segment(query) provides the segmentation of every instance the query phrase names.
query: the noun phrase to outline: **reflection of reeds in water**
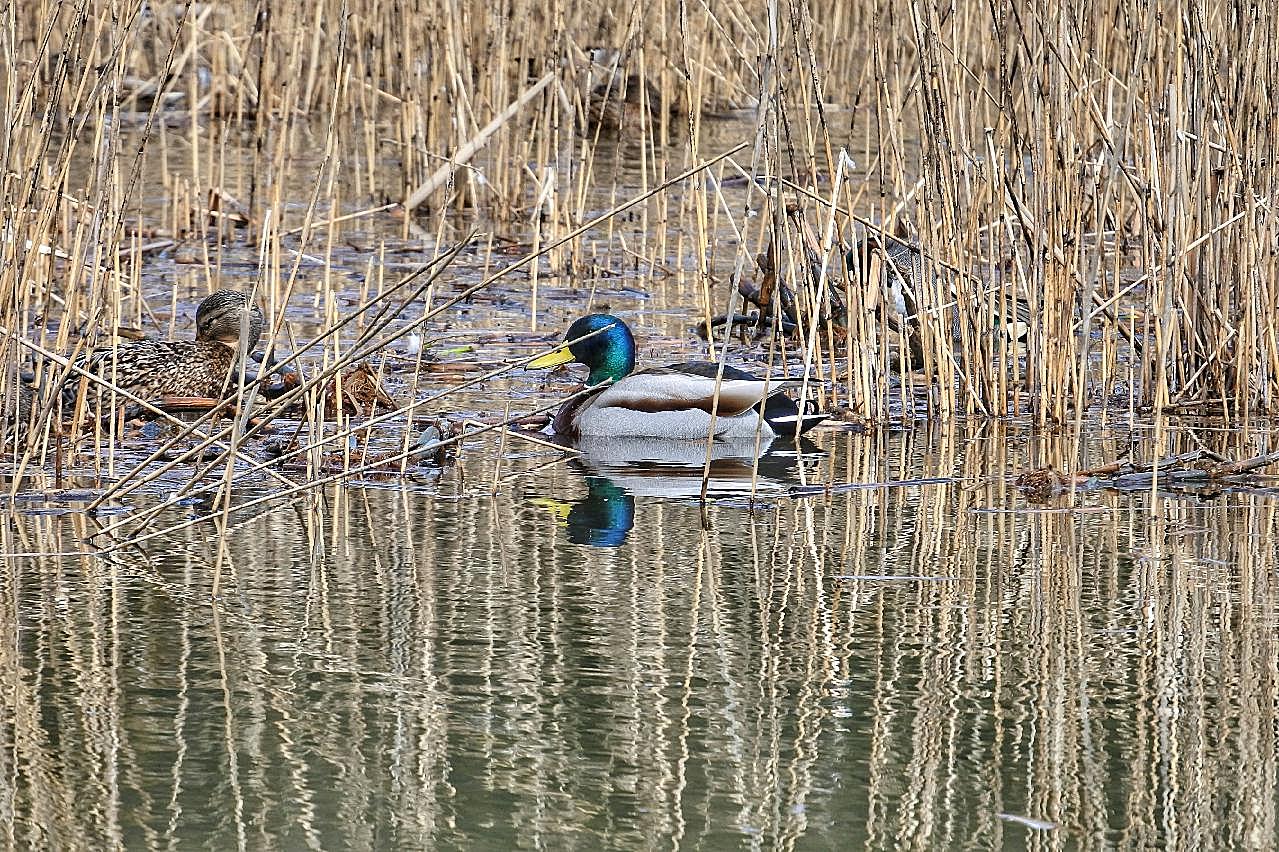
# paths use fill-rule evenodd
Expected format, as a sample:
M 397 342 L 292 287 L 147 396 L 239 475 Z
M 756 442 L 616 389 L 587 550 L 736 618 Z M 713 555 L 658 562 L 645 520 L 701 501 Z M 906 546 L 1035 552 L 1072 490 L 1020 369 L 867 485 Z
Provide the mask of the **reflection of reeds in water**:
M 1058 823 L 1053 837 L 1085 845 L 1250 846 L 1274 837 L 1275 667 L 1274 506 L 1270 497 L 1235 495 L 1213 503 L 1090 494 L 1075 508 L 1012 512 L 1001 474 L 1037 453 L 1062 453 L 993 428 L 981 433 L 893 433 L 834 443 L 818 480 L 899 482 L 959 474 L 965 481 L 864 489 L 756 509 L 711 507 L 705 532 L 696 506 L 643 501 L 628 545 L 612 552 L 567 545 L 552 516 L 524 501 L 523 490 L 570 494 L 582 488 L 570 475 L 507 460 L 505 486 L 491 498 L 435 500 L 399 491 L 332 491 L 332 500 L 230 520 L 220 602 L 208 605 L 214 559 L 205 528 L 188 528 L 148 555 L 119 550 L 116 563 L 57 555 L 5 560 L 0 595 L 5 670 L 12 674 L 2 795 L 16 817 L 14 832 L 38 845 L 86 845 L 117 835 L 129 846 L 212 843 L 422 846 L 614 837 L 616 843 L 673 837 L 697 845 L 737 844 L 747 834 L 768 848 L 865 842 L 876 848 L 940 848 L 980 836 L 1027 844 L 1026 830 L 1000 813 Z M 5 553 L 72 545 L 89 530 L 73 517 L 25 517 L 0 533 Z M 472 454 L 465 479 L 489 483 L 491 463 Z

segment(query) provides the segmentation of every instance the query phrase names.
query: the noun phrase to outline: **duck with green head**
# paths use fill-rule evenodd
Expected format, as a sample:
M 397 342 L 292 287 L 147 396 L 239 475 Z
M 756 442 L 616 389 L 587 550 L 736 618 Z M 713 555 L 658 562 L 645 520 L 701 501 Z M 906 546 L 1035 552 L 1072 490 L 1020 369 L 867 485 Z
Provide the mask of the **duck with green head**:
M 741 439 L 801 434 L 825 419 L 825 415 L 801 407 L 781 390 L 801 383 L 794 380 L 764 380 L 742 370 L 724 365 L 719 380 L 721 365 L 709 362 L 689 362 L 636 370 L 636 343 L 625 321 L 608 314 L 592 314 L 576 320 L 566 333 L 564 345 L 528 363 L 530 368 L 544 368 L 576 361 L 589 367 L 588 386 L 603 385 L 590 393 L 567 400 L 553 419 L 554 432 L 570 437 L 640 437 L 678 440 Z

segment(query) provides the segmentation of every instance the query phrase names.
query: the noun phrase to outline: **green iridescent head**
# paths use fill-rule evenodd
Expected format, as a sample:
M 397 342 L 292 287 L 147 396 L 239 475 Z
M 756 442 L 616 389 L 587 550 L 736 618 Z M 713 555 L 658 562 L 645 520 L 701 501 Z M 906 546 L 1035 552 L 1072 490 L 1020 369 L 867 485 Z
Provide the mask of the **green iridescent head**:
M 636 349 L 635 341 L 625 322 L 610 314 L 591 314 L 579 319 L 572 324 L 565 336 L 566 343 L 552 352 L 533 360 L 528 366 L 532 368 L 543 368 L 571 362 L 584 363 L 591 371 L 587 381 L 591 386 L 611 379 L 616 381 L 631 373 L 635 367 Z

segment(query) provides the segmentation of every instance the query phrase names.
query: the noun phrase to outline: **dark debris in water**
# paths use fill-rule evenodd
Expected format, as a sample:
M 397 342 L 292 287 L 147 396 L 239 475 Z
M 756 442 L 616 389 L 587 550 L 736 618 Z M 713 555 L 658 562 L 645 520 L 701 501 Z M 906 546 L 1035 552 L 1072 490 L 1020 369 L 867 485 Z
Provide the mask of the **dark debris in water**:
M 394 407 L 394 401 L 382 385 L 377 372 L 366 361 L 342 372 L 339 378 L 331 379 L 324 389 L 324 401 L 325 415 L 334 416 L 340 408 L 346 415 L 372 415 L 378 408 L 389 409 Z
M 413 445 L 407 454 L 397 450 L 371 451 L 354 443 L 345 450 L 331 451 L 324 454 L 318 467 L 322 473 L 341 473 L 349 471 L 362 478 L 381 479 L 398 475 L 401 467 L 430 466 L 441 468 L 449 466 L 456 458 L 459 435 L 459 424 L 447 418 L 437 418 L 426 422 Z M 304 469 L 305 461 L 297 452 L 299 445 L 296 437 L 288 440 L 275 440 L 264 445 L 263 450 L 268 457 L 281 459 L 280 467 L 284 469 Z
M 1098 467 L 1073 473 L 1059 472 L 1050 465 L 1022 472 L 1013 482 L 1031 502 L 1046 502 L 1054 496 L 1074 487 L 1078 490 L 1112 489 L 1118 491 L 1148 491 L 1157 484 L 1159 488 L 1189 491 L 1202 495 L 1210 494 L 1223 485 L 1264 488 L 1273 478 L 1260 472 L 1264 469 L 1279 462 L 1279 451 L 1241 460 L 1233 461 L 1207 449 L 1199 449 L 1153 462 L 1118 461 Z

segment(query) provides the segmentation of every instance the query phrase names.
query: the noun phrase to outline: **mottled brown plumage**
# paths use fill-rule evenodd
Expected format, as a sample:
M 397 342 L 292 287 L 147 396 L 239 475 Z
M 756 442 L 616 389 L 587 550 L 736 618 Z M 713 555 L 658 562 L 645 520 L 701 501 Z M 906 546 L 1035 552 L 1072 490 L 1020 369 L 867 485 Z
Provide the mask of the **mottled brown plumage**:
M 7 446 L 11 440 L 20 447 L 26 435 L 29 422 L 35 403 L 35 392 L 33 387 L 15 375 L 11 377 L 13 383 L 0 398 L 0 423 L 3 440 Z
M 635 133 L 652 132 L 653 128 L 661 119 L 663 112 L 673 117 L 675 111 L 666 107 L 661 91 L 652 82 L 644 81 L 638 73 L 624 76 L 619 74 L 593 88 L 590 93 L 587 106 L 587 123 L 589 128 L 599 127 L 612 132 L 631 131 Z
M 144 399 L 154 399 L 167 396 L 218 398 L 236 385 L 235 371 L 240 351 L 248 353 L 258 344 L 265 321 L 261 309 L 250 305 L 246 295 L 236 291 L 220 290 L 205 298 L 196 311 L 196 341 L 162 341 L 147 339 L 97 350 L 82 360 L 80 366 Z M 242 333 L 244 348 L 240 350 Z

